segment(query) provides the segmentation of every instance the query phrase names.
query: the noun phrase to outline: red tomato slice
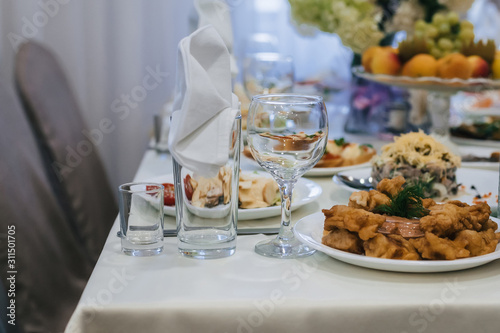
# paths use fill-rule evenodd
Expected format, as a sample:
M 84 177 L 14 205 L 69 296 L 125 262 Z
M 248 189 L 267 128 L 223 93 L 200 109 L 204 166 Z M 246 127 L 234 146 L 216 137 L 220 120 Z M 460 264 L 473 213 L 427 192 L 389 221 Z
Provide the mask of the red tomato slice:
M 164 205 L 169 206 L 174 206 L 175 204 L 175 195 L 174 184 L 168 183 L 164 183 L 162 184 L 164 187 Z
M 188 200 L 192 200 L 193 190 L 193 188 L 190 182 L 191 177 L 189 174 L 185 177 L 184 182 L 184 188 L 186 197 Z

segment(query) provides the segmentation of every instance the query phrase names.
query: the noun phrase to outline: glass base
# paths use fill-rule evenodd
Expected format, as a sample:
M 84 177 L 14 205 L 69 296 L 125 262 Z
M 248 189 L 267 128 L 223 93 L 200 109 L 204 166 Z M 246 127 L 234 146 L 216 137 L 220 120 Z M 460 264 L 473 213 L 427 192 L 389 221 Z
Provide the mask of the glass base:
M 192 258 L 197 259 L 217 259 L 232 256 L 235 252 L 235 247 L 229 247 L 231 248 L 215 249 L 185 249 L 179 248 L 178 250 L 183 256 Z
M 122 252 L 128 255 L 133 256 L 145 257 L 146 256 L 152 256 L 160 254 L 163 250 L 163 246 L 159 246 L 161 247 L 142 249 L 138 249 L 122 248 Z
M 263 256 L 276 258 L 287 259 L 291 259 L 303 257 L 311 255 L 317 251 L 293 238 L 289 239 L 283 239 L 278 236 L 278 237 L 272 240 L 261 241 L 255 245 L 255 252 Z

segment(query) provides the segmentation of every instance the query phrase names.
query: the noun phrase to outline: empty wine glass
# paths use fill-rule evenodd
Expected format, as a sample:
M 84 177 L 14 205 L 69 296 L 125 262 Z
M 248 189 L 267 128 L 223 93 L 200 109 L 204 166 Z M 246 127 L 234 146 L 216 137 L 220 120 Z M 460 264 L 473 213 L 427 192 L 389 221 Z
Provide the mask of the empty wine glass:
M 262 53 L 248 54 L 244 60 L 243 73 L 243 82 L 246 93 L 249 98 L 259 94 L 280 93 L 291 92 L 294 82 L 294 74 L 293 61 L 292 57 L 270 52 L 260 52 Z
M 256 161 L 274 177 L 280 187 L 282 217 L 281 226 L 279 234 L 275 239 L 258 243 L 255 247 L 256 252 L 265 256 L 281 258 L 294 258 L 313 254 L 314 250 L 299 242 L 294 236 L 291 224 L 291 216 L 292 194 L 295 183 L 303 174 L 314 166 L 322 156 L 326 146 L 328 129 L 328 119 L 325 105 L 322 97 L 293 94 L 271 94 L 254 96 L 250 105 L 247 126 L 248 144 Z

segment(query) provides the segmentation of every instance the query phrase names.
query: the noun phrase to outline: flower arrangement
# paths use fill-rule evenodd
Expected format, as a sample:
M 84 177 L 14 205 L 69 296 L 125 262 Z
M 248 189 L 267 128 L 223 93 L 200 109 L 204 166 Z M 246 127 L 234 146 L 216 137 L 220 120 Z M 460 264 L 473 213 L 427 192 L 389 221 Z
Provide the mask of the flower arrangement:
M 293 20 L 299 25 L 313 26 L 322 31 L 337 34 L 341 39 L 344 45 L 350 48 L 356 53 L 361 54 L 368 46 L 379 45 L 385 36 L 400 31 L 413 32 L 416 20 L 423 20 L 430 21 L 435 12 L 446 11 L 453 11 L 463 15 L 470 7 L 475 0 L 289 0 Z

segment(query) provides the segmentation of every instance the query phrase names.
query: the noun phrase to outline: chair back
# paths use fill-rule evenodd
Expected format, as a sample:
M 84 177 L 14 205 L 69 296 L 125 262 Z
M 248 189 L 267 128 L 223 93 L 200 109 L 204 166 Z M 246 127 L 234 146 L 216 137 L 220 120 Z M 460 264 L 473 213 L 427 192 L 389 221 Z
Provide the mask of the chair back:
M 11 299 L 15 299 L 15 322 L 20 332 L 62 332 L 80 297 L 93 266 L 87 254 L 67 221 L 51 189 L 34 136 L 11 83 L 0 79 L 0 248 L 0 276 L 6 290 L 9 304 Z M 15 297 L 9 294 L 10 289 L 15 288 Z M 8 324 L 7 329 L 13 327 Z
M 87 128 L 67 78 L 55 56 L 47 49 L 38 43 L 30 41 L 21 45 L 16 56 L 15 74 L 18 91 L 32 127 L 41 147 L 47 172 L 54 186 L 54 190 L 63 209 L 82 239 L 91 258 L 96 261 L 101 251 L 118 210 L 115 198 L 98 152 L 98 145 L 105 139 L 103 133 Z

